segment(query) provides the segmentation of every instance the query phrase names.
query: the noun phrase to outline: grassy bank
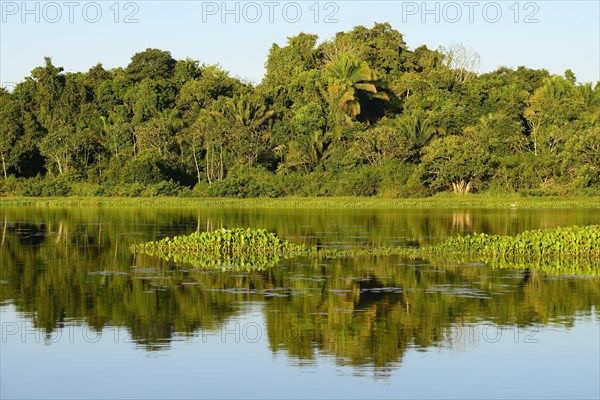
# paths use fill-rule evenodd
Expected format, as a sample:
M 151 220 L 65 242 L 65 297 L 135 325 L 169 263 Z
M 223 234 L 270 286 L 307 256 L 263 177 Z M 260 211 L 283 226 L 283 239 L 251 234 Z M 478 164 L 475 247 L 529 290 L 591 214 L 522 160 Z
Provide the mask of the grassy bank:
M 106 207 L 190 207 L 275 208 L 334 209 L 339 208 L 354 209 L 370 209 L 421 208 L 430 209 L 443 208 L 447 209 L 458 208 L 488 208 L 492 209 L 505 208 L 521 209 L 564 208 L 589 208 L 600 209 L 600 197 L 541 197 L 495 196 L 471 194 L 472 195 L 440 196 L 418 199 L 392 199 L 371 197 L 305 198 L 261 198 L 245 199 L 223 198 L 193 198 L 159 197 L 126 198 L 110 197 L 75 197 L 53 198 L 34 198 L 12 197 L 0 198 L 0 206 L 81 207 L 101 206 Z

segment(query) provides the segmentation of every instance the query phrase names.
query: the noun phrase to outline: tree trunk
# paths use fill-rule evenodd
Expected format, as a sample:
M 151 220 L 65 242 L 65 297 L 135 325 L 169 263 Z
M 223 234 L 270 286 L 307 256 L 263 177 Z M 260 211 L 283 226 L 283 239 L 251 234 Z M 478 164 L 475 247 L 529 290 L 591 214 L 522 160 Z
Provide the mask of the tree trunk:
M 199 167 L 199 165 L 195 148 L 194 144 L 192 147 L 192 151 L 194 159 L 197 174 L 198 184 L 201 180 L 201 173 Z
M 55 157 L 59 171 L 59 175 L 63 175 L 63 170 L 62 165 L 60 161 L 60 158 L 57 156 L 55 156 Z
M 211 157 L 215 156 L 214 155 L 214 150 L 213 148 L 213 153 L 211 156 L 210 151 L 210 146 L 207 146 L 206 151 L 205 159 L 206 167 L 206 174 L 209 185 L 212 184 L 212 172 L 213 162 Z
M 7 171 L 6 167 L 5 158 L 3 154 L 2 157 L 2 163 L 4 178 L 6 181 L 7 177 Z
M 452 188 L 454 193 L 461 194 L 465 194 L 470 192 L 471 188 L 471 182 L 466 182 L 463 180 L 461 180 L 457 182 L 452 182 Z
M 219 180 L 223 180 L 224 174 L 223 156 L 223 149 L 221 145 L 220 150 L 220 173 Z

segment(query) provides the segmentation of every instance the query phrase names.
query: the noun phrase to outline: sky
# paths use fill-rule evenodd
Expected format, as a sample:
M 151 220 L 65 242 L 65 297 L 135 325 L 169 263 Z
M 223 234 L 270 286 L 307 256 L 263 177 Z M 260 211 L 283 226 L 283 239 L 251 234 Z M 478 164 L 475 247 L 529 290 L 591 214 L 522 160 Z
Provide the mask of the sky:
M 544 68 L 554 74 L 563 74 L 566 69 L 572 69 L 579 82 L 596 82 L 600 80 L 600 1 L 364 1 L 227 1 L 82 1 L 78 0 L 29 2 L 0 0 L 0 84 L 9 89 L 29 75 L 32 69 L 43 64 L 44 56 L 51 56 L 54 65 L 61 66 L 68 72 L 86 71 L 99 62 L 106 68 L 125 67 L 135 53 L 152 47 L 170 51 L 175 59 L 190 58 L 208 64 L 218 64 L 233 75 L 258 84 L 264 75 L 264 67 L 271 44 L 285 45 L 287 38 L 302 32 L 317 34 L 321 41 L 331 39 L 337 32 L 350 30 L 357 25 L 372 27 L 375 22 L 388 22 L 402 34 L 410 50 L 424 44 L 433 49 L 460 44 L 479 53 L 481 61 L 479 71 L 483 73 L 505 66 L 515 68 L 522 65 L 532 68 Z

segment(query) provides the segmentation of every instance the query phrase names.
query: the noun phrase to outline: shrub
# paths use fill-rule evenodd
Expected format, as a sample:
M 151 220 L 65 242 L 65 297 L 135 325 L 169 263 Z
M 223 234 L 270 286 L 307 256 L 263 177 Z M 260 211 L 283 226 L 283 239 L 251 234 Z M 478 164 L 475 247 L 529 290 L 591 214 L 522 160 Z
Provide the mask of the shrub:
M 372 196 L 377 194 L 378 188 L 381 181 L 381 177 L 376 168 L 370 165 L 360 166 L 357 170 L 347 173 L 338 183 L 338 194 L 342 195 L 357 196 Z
M 163 181 L 153 185 L 148 186 L 141 192 L 141 196 L 147 197 L 164 196 L 175 196 L 179 194 L 183 187 L 178 183 L 170 180 L 168 181 Z
M 162 164 L 159 160 L 158 162 L 152 155 L 148 154 L 142 156 L 130 158 L 125 164 L 121 172 L 121 180 L 123 183 L 132 184 L 136 183 L 145 185 L 154 184 L 167 180 L 167 176 L 163 172 Z
M 255 168 L 239 169 L 232 170 L 224 180 L 214 182 L 208 186 L 206 193 L 211 197 L 236 197 L 240 198 L 257 197 L 277 197 L 282 196 L 283 192 L 277 182 L 276 176 L 272 173 L 260 167 Z

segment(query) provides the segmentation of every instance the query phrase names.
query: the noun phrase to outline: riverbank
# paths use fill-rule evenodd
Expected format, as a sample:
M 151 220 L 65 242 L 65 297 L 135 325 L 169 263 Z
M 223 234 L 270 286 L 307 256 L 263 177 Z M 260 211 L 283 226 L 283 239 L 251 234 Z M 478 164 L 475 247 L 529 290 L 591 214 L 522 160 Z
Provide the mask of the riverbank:
M 10 197 L 0 198 L 0 207 L 17 206 L 65 207 L 197 207 L 205 208 L 216 207 L 243 208 L 287 208 L 310 209 L 407 209 L 411 208 L 426 209 L 467 209 L 471 208 L 484 209 L 560 209 L 579 208 L 600 209 L 600 197 L 537 197 L 472 195 L 447 195 L 416 199 L 394 199 L 370 197 L 321 197 L 303 198 L 299 197 L 289 198 L 254 198 L 248 199 L 226 198 L 189 198 L 167 197 L 64 197 L 40 198 Z

